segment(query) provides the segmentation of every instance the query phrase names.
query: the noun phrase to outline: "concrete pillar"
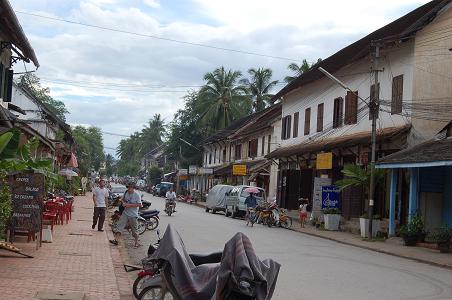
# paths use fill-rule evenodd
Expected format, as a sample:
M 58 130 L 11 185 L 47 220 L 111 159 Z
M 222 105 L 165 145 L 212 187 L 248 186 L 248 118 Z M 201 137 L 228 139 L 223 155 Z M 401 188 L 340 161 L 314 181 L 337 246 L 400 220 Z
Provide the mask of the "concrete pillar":
M 418 179 L 419 169 L 417 168 L 410 168 L 410 177 L 409 198 L 409 209 L 408 213 L 409 213 L 408 219 L 410 222 L 412 218 L 416 212 L 418 208 Z
M 390 193 L 390 197 L 389 218 L 389 236 L 394 236 L 395 234 L 395 215 L 396 201 L 397 187 L 397 183 L 398 169 L 391 169 Z

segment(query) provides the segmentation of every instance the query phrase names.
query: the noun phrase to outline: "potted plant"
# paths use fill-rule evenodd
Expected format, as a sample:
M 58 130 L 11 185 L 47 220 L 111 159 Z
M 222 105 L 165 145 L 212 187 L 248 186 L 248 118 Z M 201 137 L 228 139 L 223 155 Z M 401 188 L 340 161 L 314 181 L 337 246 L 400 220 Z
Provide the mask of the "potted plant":
M 373 172 L 374 177 L 376 186 L 385 179 L 385 169 L 374 169 L 371 173 L 370 167 L 365 169 L 362 166 L 353 164 L 347 164 L 342 171 L 345 177 L 344 179 L 336 181 L 335 185 L 336 185 L 342 190 L 348 187 L 355 186 L 363 187 L 365 199 L 368 199 L 370 194 L 370 180 L 371 174 Z M 369 223 L 368 216 L 365 214 L 361 216 L 360 221 L 361 237 L 368 237 L 368 233 Z M 375 214 L 373 218 L 372 229 L 372 236 L 374 237 L 379 230 L 380 232 L 380 221 L 381 217 Z
M 416 228 L 410 223 L 409 224 L 401 226 L 400 231 L 400 236 L 403 238 L 405 247 L 406 246 L 415 246 L 418 241 L 418 232 Z
M 368 213 L 366 212 L 360 216 L 360 229 L 361 237 L 366 238 L 368 237 L 369 225 Z M 381 229 L 381 216 L 377 214 L 373 215 L 372 228 L 372 237 L 375 237 L 377 234 Z
M 438 231 L 433 234 L 432 239 L 432 240 L 436 242 L 439 249 L 441 253 L 449 253 L 450 251 L 450 242 L 452 235 L 452 230 L 445 226 L 441 227 Z
M 340 211 L 336 208 L 328 208 L 323 210 L 324 218 L 324 226 L 326 230 L 338 231 L 339 227 L 339 223 L 341 218 Z

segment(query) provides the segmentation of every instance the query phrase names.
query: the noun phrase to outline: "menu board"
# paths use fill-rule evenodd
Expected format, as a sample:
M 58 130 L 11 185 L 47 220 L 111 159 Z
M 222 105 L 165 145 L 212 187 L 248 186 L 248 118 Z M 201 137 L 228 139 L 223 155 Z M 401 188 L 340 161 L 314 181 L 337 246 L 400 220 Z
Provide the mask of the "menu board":
M 43 201 L 45 196 L 44 175 L 37 173 L 18 173 L 20 174 L 11 175 L 10 182 L 12 197 L 13 212 L 12 214 L 11 229 L 15 231 L 24 231 L 37 232 L 41 230 L 41 222 L 43 206 Z

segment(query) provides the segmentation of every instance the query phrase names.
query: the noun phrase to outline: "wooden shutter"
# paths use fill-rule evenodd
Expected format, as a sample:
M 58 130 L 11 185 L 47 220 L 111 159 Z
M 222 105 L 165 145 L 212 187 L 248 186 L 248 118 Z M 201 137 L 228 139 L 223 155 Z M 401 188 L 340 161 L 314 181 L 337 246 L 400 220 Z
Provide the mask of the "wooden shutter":
M 373 102 L 375 98 L 375 86 L 373 83 L 370 88 L 370 103 L 374 103 Z M 378 100 L 376 111 L 376 118 L 380 117 L 379 116 L 379 102 Z M 379 95 L 380 85 L 380 83 L 378 83 L 377 86 L 377 95 Z M 373 111 L 369 110 L 369 120 L 373 119 L 372 118 L 372 112 Z
M 320 103 L 322 104 L 318 104 L 317 115 L 317 132 L 319 132 L 323 131 L 323 127 L 324 111 L 324 103 Z
M 281 139 L 284 140 L 286 139 L 286 122 L 287 116 L 282 118 L 281 134 Z
M 392 93 L 391 110 L 391 114 L 398 114 L 402 113 L 403 90 L 403 74 L 393 78 L 392 87 Z
M 261 143 L 262 141 L 261 150 L 261 156 L 264 156 L 265 152 L 265 136 L 262 136 Z
M 287 115 L 286 128 L 286 139 L 290 139 L 291 135 L 291 115 L 289 115 L 288 117 Z
M 267 154 L 270 153 L 271 147 L 270 149 L 271 145 L 271 135 L 268 135 L 268 139 L 267 150 Z
M 343 98 L 341 97 L 337 97 L 339 98 L 334 99 L 334 103 L 333 122 L 333 128 L 337 128 L 343 125 Z
M 256 139 L 252 139 L 254 140 L 250 140 L 248 144 L 248 157 L 252 158 L 257 156 L 257 152 L 258 140 Z
M 5 102 L 11 102 L 12 96 L 13 75 L 14 70 L 6 70 L 5 87 L 5 92 L 3 100 Z
M 296 112 L 294 115 L 294 121 L 293 136 L 294 138 L 298 137 L 299 118 L 299 112 Z
M 2 63 L 0 63 L 0 98 L 1 98 L 5 97 L 2 94 L 3 89 L 4 91 L 3 86 L 3 81 L 4 67 Z
M 310 131 L 310 122 L 311 112 L 311 108 L 307 108 L 305 111 L 305 118 L 304 131 L 304 135 L 309 135 Z
M 357 91 L 355 92 L 347 91 L 345 102 L 345 112 L 344 123 L 348 125 L 357 123 L 357 112 L 358 102 Z

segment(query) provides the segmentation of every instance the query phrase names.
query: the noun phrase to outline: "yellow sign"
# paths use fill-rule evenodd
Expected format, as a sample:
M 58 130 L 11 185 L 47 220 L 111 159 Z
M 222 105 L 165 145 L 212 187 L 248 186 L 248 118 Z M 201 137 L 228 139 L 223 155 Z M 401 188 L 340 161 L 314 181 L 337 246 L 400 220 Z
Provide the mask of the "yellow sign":
M 316 169 L 320 170 L 325 169 L 332 169 L 332 159 L 333 157 L 332 152 L 328 152 L 326 153 L 321 153 L 317 154 L 316 165 Z
M 232 175 L 244 176 L 247 175 L 247 166 L 245 165 L 233 165 L 233 173 Z

